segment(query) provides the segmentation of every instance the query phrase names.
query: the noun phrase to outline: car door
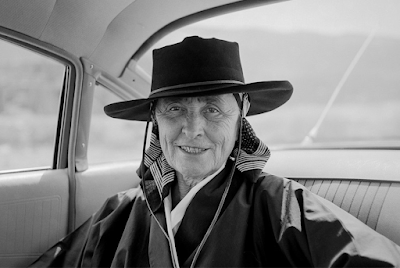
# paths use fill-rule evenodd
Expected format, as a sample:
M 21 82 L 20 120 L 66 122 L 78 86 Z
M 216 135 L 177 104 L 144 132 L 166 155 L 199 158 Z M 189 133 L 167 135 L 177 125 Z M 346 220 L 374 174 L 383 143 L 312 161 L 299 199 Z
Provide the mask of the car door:
M 138 181 L 135 171 L 139 161 L 132 161 L 132 154 L 138 155 L 136 148 L 142 141 L 134 135 L 142 131 L 137 126 L 116 121 L 116 125 L 104 124 L 102 105 L 117 99 L 115 94 L 105 88 L 95 85 L 94 77 L 89 73 L 85 72 L 80 60 L 57 48 L 14 33 L 8 34 L 5 30 L 0 37 L 0 68 L 2 74 L 0 80 L 0 234 L 0 267 L 25 267 L 66 234 L 76 228 L 94 213 L 109 196 L 137 185 Z M 114 146 L 116 142 L 132 134 L 132 148 L 125 146 L 128 150 L 123 151 L 121 147 Z M 90 127 L 93 144 L 89 146 Z M 121 130 L 130 129 L 130 133 Z
M 40 47 L 33 45 L 27 37 L 18 36 L 2 31 L 0 42 L 0 66 L 1 70 L 0 89 L 0 226 L 0 267 L 20 267 L 28 264 L 68 232 L 69 182 L 70 177 L 67 163 L 73 95 L 73 91 L 75 83 L 75 68 L 73 63 L 54 48 L 47 46 Z

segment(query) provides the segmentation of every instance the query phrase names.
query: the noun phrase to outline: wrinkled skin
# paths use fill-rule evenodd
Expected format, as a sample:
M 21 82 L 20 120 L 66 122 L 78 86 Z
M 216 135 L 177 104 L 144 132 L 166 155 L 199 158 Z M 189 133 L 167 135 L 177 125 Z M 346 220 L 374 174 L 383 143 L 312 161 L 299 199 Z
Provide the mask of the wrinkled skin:
M 175 169 L 179 183 L 184 182 L 188 191 L 192 187 L 207 176 L 213 174 L 225 163 L 233 149 L 238 135 L 238 129 L 240 114 L 240 110 L 236 101 L 232 94 L 226 94 L 213 96 L 182 98 L 168 98 L 160 99 L 157 103 L 155 111 L 155 116 L 159 129 L 159 138 L 163 152 L 170 166 Z

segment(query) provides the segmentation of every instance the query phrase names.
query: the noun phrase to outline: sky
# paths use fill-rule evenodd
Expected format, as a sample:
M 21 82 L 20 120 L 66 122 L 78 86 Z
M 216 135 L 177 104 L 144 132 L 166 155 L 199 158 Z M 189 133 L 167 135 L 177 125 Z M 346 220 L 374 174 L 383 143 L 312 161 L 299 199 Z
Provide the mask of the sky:
M 202 27 L 215 27 L 215 25 L 223 25 L 228 28 L 236 28 L 257 27 L 268 28 L 281 31 L 295 31 L 302 30 L 319 32 L 320 31 L 328 32 L 334 34 L 339 34 L 349 32 L 356 32 L 369 33 L 373 28 L 378 27 L 378 31 L 385 35 L 400 37 L 400 18 L 399 14 L 400 8 L 400 1 L 396 0 L 293 0 L 277 4 L 273 4 L 238 12 L 214 19 L 210 19 L 201 23 Z

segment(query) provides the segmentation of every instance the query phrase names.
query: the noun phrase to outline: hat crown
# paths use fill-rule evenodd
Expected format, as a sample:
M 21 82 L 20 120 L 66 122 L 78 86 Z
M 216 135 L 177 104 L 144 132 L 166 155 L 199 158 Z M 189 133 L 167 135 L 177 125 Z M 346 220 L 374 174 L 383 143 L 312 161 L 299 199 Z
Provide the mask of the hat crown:
M 285 103 L 292 96 L 293 86 L 287 81 L 264 81 L 245 84 L 239 54 L 239 47 L 238 43 L 215 39 L 205 39 L 196 36 L 186 38 L 180 43 L 157 49 L 153 51 L 153 72 L 151 92 L 148 98 L 119 102 L 107 105 L 104 110 L 111 117 L 131 120 L 146 121 L 150 119 L 151 104 L 157 99 L 171 97 L 180 97 L 203 96 L 238 93 L 248 93 L 252 103 L 246 116 L 259 114 L 273 110 Z
M 185 38 L 181 43 L 164 47 L 153 51 L 153 67 L 151 91 L 187 87 L 198 85 L 227 84 L 244 84 L 244 78 L 240 59 L 238 42 L 230 42 L 213 38 L 209 39 L 205 39 L 195 36 Z

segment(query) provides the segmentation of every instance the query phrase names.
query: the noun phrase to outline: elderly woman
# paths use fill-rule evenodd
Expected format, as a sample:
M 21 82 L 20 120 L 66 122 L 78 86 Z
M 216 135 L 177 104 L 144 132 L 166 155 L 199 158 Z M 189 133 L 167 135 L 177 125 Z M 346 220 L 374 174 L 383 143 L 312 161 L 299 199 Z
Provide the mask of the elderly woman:
M 62 240 L 35 262 L 32 267 L 54 266 L 77 267 L 249 267 L 283 267 L 296 266 L 309 267 L 400 266 L 400 250 L 395 244 L 367 227 L 332 204 L 319 198 L 295 182 L 264 173 L 262 169 L 269 157 L 269 150 L 256 136 L 245 117 L 270 111 L 285 103 L 292 94 L 291 84 L 286 81 L 264 82 L 245 84 L 240 62 L 238 44 L 216 39 L 204 39 L 197 37 L 188 37 L 180 43 L 155 50 L 153 56 L 153 80 L 149 98 L 111 104 L 104 109 L 109 116 L 131 120 L 152 122 L 152 135 L 138 172 L 142 180 L 140 187 L 119 194 L 109 199 L 100 210 L 78 229 Z

